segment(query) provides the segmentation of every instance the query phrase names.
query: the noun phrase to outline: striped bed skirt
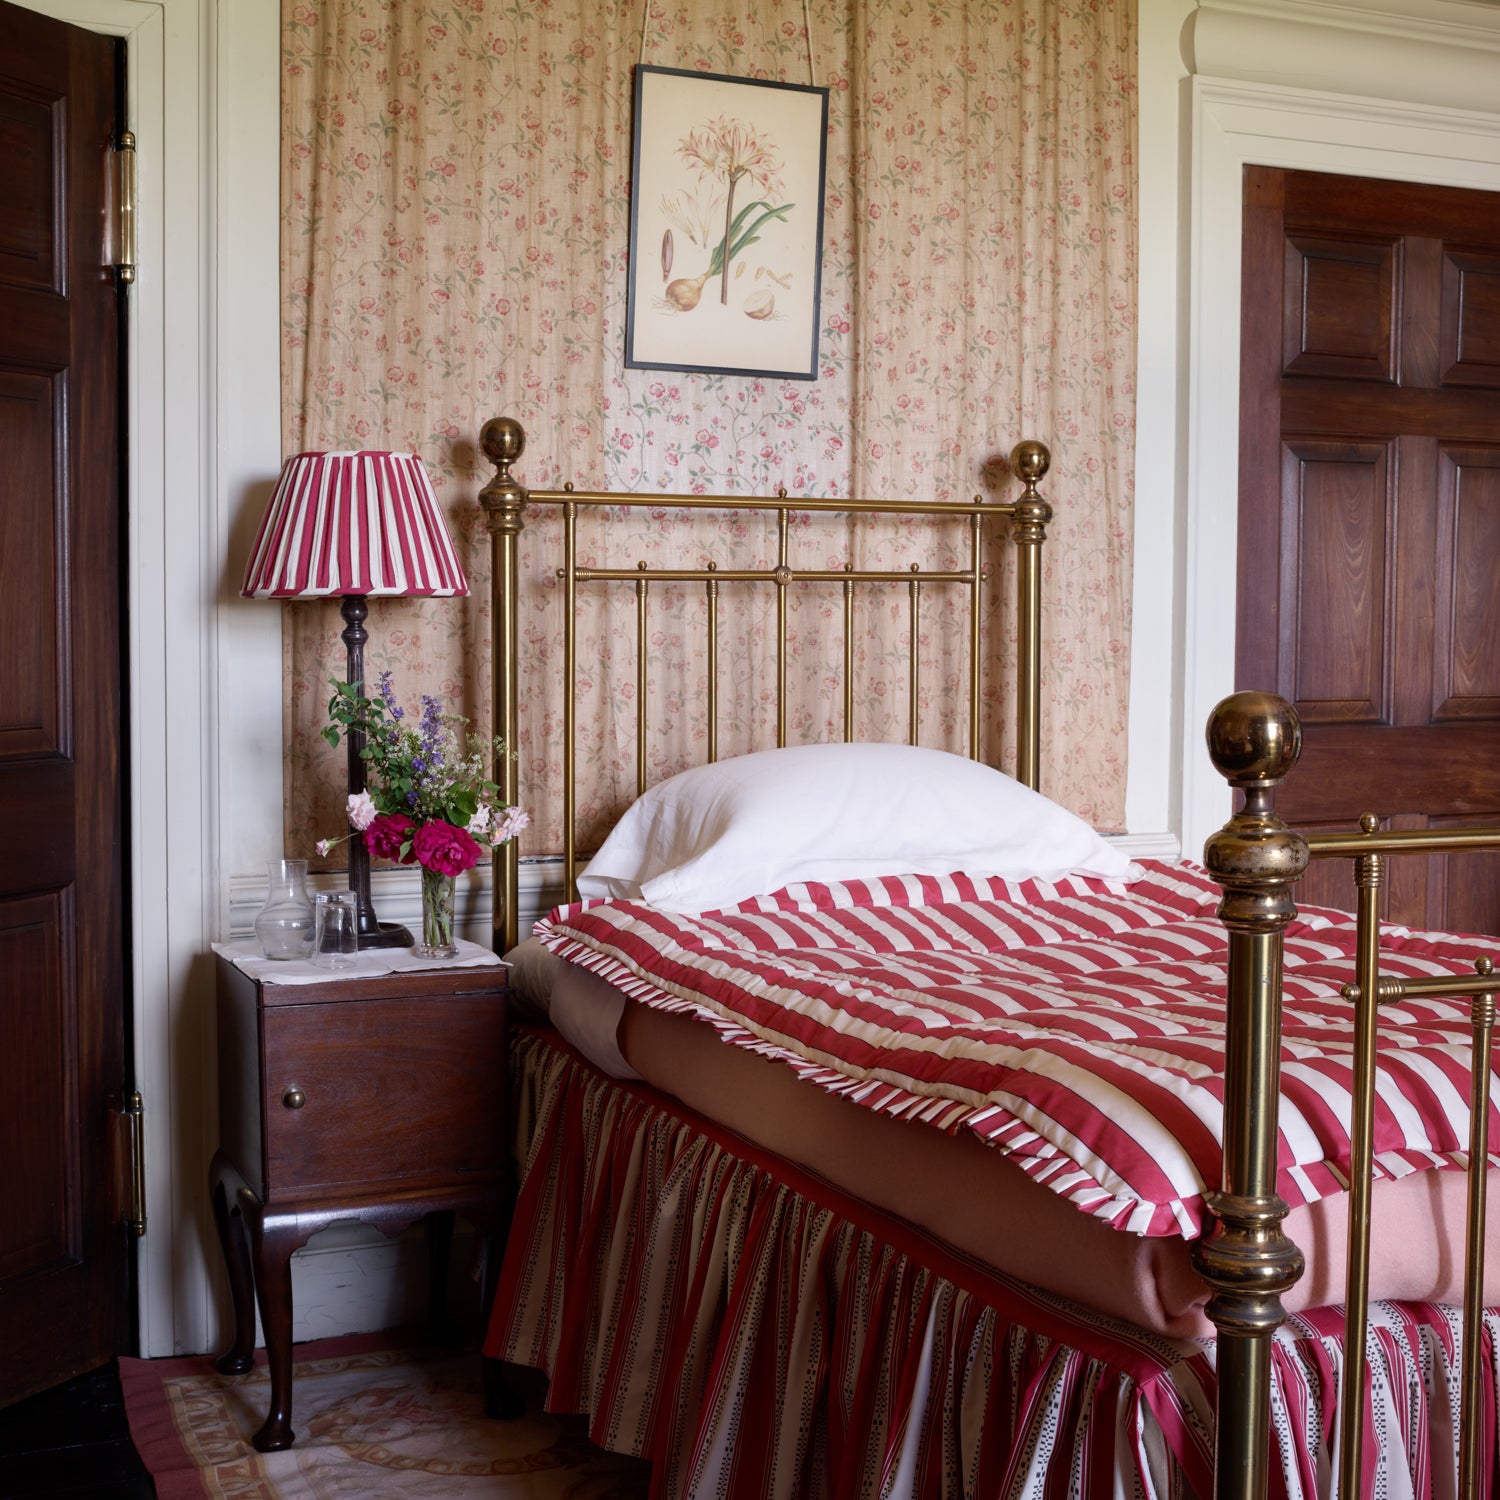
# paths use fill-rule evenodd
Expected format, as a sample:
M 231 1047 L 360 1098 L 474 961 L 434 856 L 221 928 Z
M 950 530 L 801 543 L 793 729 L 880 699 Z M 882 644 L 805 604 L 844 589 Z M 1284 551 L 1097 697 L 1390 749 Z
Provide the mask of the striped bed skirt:
M 653 1461 L 652 1495 L 721 1500 L 837 1496 L 1008 1497 L 1209 1496 L 1215 1382 L 1212 1345 L 1175 1345 L 983 1268 L 647 1088 L 604 1078 L 549 1030 L 524 1028 L 513 1039 L 512 1072 L 522 1184 L 486 1342 L 486 1353 L 547 1372 L 549 1410 L 586 1413 L 597 1444 Z M 1433 1305 L 1378 1303 L 1371 1308 L 1364 1492 L 1396 1500 L 1455 1492 L 1459 1312 Z M 1342 1310 L 1303 1314 L 1279 1332 L 1273 1351 L 1273 1494 L 1293 1499 L 1332 1495 L 1342 1359 Z M 1487 1312 L 1484 1496 L 1498 1495 L 1494 1421 L 1500 1317 Z

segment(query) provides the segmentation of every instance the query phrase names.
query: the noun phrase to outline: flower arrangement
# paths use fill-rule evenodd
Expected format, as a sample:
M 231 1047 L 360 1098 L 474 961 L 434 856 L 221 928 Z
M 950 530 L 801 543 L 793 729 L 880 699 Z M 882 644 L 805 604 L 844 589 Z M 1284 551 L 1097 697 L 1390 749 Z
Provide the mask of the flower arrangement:
M 443 713 L 440 699 L 423 694 L 419 719 L 413 724 L 395 696 L 389 671 L 379 677 L 376 696 L 367 696 L 353 684 L 334 681 L 323 738 L 336 747 L 349 732 L 364 733 L 363 749 L 370 789 L 347 798 L 351 834 L 317 842 L 318 853 L 325 857 L 344 838 L 360 836 L 372 856 L 422 867 L 424 947 L 434 957 L 438 950 L 452 951 L 453 879 L 476 864 L 491 849 L 518 835 L 530 822 L 524 810 L 503 804 L 498 784 L 488 778 L 488 756 L 504 753 L 503 741 L 470 737 L 467 719 Z

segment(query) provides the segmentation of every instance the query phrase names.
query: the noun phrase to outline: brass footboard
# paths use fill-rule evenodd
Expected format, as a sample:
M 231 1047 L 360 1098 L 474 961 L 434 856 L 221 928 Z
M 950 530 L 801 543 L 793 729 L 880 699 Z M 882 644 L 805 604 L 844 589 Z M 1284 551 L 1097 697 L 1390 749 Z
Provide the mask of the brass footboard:
M 1215 1225 L 1194 1247 L 1194 1263 L 1214 1292 L 1207 1309 L 1219 1332 L 1215 1493 L 1219 1500 L 1259 1500 L 1266 1492 L 1269 1439 L 1269 1344 L 1285 1315 L 1280 1299 L 1303 1273 L 1302 1255 L 1280 1229 L 1288 1206 L 1275 1194 L 1283 935 L 1295 912 L 1290 890 L 1313 858 L 1351 858 L 1357 895 L 1356 973 L 1340 993 L 1355 1006 L 1355 1073 L 1351 1168 L 1344 1391 L 1362 1390 L 1365 1371 L 1377 1012 L 1381 1004 L 1416 996 L 1471 996 L 1472 1060 L 1458 1494 L 1478 1494 L 1484 1247 L 1492 1037 L 1499 980 L 1490 957 L 1476 958 L 1474 976 L 1398 979 L 1380 976 L 1378 898 L 1388 856 L 1500 848 L 1500 827 L 1377 833 L 1378 818 L 1365 816 L 1357 833 L 1298 835 L 1279 820 L 1272 805 L 1272 789 L 1292 769 L 1300 750 L 1300 725 L 1290 704 L 1267 693 L 1238 693 L 1218 704 L 1209 720 L 1208 745 L 1215 767 L 1245 795 L 1245 805 L 1205 847 L 1205 864 L 1225 893 L 1218 912 L 1230 932 L 1226 1028 L 1227 1067 L 1222 1188 L 1209 1199 Z M 1363 1402 L 1344 1399 L 1340 1408 L 1338 1495 L 1359 1495 Z
M 579 584 L 622 584 L 635 590 L 638 644 L 637 795 L 645 792 L 645 641 L 648 589 L 655 583 L 698 582 L 706 594 L 708 758 L 718 758 L 718 589 L 726 582 L 760 583 L 776 589 L 777 745 L 786 744 L 787 590 L 793 582 L 810 581 L 840 586 L 844 600 L 844 738 L 853 734 L 853 596 L 856 585 L 903 583 L 907 586 L 913 645 L 910 667 L 908 739 L 916 744 L 921 661 L 916 646 L 922 590 L 931 585 L 953 585 L 968 590 L 968 754 L 979 758 L 981 694 L 980 610 L 986 525 L 1003 523 L 1017 548 L 1017 780 L 1037 789 L 1040 771 L 1041 551 L 1052 510 L 1036 488 L 1051 463 L 1047 448 L 1038 441 L 1020 442 L 1010 454 L 1010 470 L 1025 486 L 1014 502 L 890 501 L 835 498 L 673 495 L 527 490 L 512 473 L 525 447 L 525 433 L 514 419 L 495 418 L 484 425 L 480 446 L 498 471 L 479 495 L 492 541 L 492 581 L 494 708 L 497 733 L 509 748 L 518 744 L 517 678 L 519 571 L 518 545 L 528 504 L 555 505 L 563 511 L 564 557 L 558 573 L 564 598 L 564 681 L 576 681 L 575 606 Z M 645 505 L 660 510 L 738 510 L 772 512 L 778 525 L 778 562 L 771 568 L 703 567 L 612 569 L 579 565 L 575 525 L 582 510 Z M 960 518 L 969 525 L 968 565 L 957 569 L 837 569 L 794 567 L 789 552 L 790 516 L 801 512 Z M 494 944 L 504 952 L 517 941 L 518 860 L 514 840 L 495 850 Z M 571 893 L 575 873 L 575 729 L 572 690 L 563 703 L 563 823 L 565 888 Z M 518 801 L 514 759 L 497 759 L 496 779 L 507 804 Z

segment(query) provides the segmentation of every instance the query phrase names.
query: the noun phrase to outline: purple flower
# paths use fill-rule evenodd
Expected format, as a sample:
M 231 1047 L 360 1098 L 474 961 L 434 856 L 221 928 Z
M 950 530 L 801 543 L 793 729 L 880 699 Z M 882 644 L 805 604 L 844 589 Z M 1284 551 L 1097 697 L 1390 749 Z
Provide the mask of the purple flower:
M 378 688 L 380 695 L 393 719 L 398 720 L 404 717 L 404 711 L 395 698 L 391 671 L 388 669 L 382 672 L 378 680 Z

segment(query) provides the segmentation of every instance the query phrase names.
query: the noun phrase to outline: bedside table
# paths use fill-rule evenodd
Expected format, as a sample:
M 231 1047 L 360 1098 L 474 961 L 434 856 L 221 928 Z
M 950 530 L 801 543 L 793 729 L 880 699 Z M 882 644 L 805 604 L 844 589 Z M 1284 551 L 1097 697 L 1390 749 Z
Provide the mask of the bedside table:
M 311 982 L 282 982 L 269 964 L 257 963 L 258 978 L 239 969 L 222 950 L 216 959 L 221 1143 L 212 1163 L 210 1189 L 234 1304 L 234 1343 L 215 1365 L 223 1374 L 249 1371 L 254 1347 L 254 1297 L 258 1299 L 271 1379 L 270 1412 L 252 1443 L 262 1453 L 292 1446 L 292 1252 L 337 1219 L 356 1218 L 391 1235 L 426 1217 L 433 1321 L 442 1315 L 453 1220 L 460 1213 L 479 1230 L 485 1245 L 483 1304 L 487 1309 L 514 1190 L 506 1105 L 507 970 L 499 965 L 408 968 L 379 974 L 321 973 Z M 308 976 L 310 965 L 286 965 Z

